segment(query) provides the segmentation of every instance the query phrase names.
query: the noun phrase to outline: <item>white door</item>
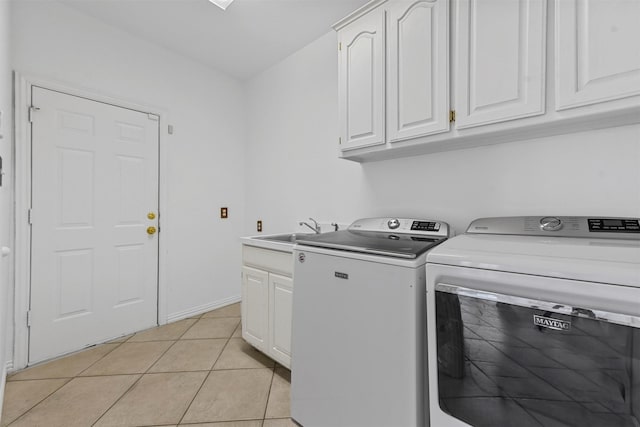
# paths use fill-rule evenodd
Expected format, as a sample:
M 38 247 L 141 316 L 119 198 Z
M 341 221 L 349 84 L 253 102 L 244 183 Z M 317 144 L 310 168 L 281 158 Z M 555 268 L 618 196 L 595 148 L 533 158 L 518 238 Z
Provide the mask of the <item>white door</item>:
M 269 274 L 265 271 L 243 266 L 242 271 L 242 301 L 241 308 L 242 328 L 243 338 L 252 345 L 264 352 L 268 352 L 267 342 L 268 320 L 268 280 Z
M 382 7 L 372 11 L 340 30 L 338 34 L 339 46 L 339 109 L 341 144 L 342 150 L 385 144 L 385 105 L 384 74 L 385 12 Z
M 269 318 L 270 326 L 269 331 L 270 353 L 275 359 L 286 367 L 290 368 L 291 364 L 291 344 L 292 322 L 293 282 L 291 278 L 269 273 Z
M 560 110 L 593 103 L 627 97 L 640 94 L 640 49 L 637 44 L 640 39 L 640 2 L 631 0 L 556 0 L 556 46 L 555 51 L 556 73 L 556 109 Z
M 448 77 L 449 51 L 448 0 L 420 0 L 418 1 L 399 1 L 389 3 L 388 51 L 388 69 L 387 73 L 388 101 L 387 114 L 388 128 L 388 138 L 391 142 L 449 131 L 449 86 Z
M 157 325 L 158 236 L 147 227 L 157 227 L 159 137 L 157 116 L 40 88 L 33 87 L 32 102 L 37 109 L 32 116 L 32 195 L 31 290 L 29 363 L 37 362 L 115 337 Z
M 545 76 L 546 0 L 459 0 L 456 18 L 455 105 L 456 115 L 455 124 L 458 129 L 543 114 L 545 110 Z

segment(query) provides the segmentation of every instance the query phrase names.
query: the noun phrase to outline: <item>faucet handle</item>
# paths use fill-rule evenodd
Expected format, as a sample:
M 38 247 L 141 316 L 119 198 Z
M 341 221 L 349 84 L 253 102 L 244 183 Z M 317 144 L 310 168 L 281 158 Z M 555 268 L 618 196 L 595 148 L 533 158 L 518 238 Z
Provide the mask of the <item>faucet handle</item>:
M 332 226 L 334 227 L 334 231 L 338 231 L 339 227 L 338 223 L 331 223 L 331 227 Z

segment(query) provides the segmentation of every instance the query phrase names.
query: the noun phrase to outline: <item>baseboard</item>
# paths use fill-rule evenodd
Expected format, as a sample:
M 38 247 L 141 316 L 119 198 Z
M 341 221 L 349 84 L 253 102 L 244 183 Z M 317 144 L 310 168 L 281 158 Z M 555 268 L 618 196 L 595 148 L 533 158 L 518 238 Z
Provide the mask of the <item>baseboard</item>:
M 2 368 L 0 372 L 0 420 L 1 422 L 3 406 L 7 372 L 13 367 L 13 362 L 9 360 Z
M 191 317 L 213 310 L 241 301 L 241 296 L 237 295 L 229 298 L 224 299 L 194 307 L 189 309 L 174 313 L 170 314 L 167 319 L 168 323 L 172 323 L 173 322 Z

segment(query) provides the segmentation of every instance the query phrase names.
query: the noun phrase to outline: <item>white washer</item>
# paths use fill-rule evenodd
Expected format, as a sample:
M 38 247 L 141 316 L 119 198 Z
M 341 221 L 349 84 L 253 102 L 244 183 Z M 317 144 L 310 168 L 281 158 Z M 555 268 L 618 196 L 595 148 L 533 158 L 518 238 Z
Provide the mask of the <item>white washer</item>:
M 567 217 L 510 217 L 480 219 L 473 222 L 465 234 L 449 240 L 428 253 L 427 276 L 427 312 L 430 425 L 439 427 L 484 426 L 498 427 L 525 426 L 640 427 L 640 221 L 635 218 Z
M 293 299 L 291 415 L 294 420 L 305 427 L 386 427 L 423 426 L 427 418 L 424 392 L 426 371 L 423 362 L 425 355 L 425 312 L 424 289 L 426 252 L 449 237 L 449 226 L 442 221 L 386 218 L 356 220 L 347 230 L 299 238 L 294 251 L 294 270 L 295 290 Z

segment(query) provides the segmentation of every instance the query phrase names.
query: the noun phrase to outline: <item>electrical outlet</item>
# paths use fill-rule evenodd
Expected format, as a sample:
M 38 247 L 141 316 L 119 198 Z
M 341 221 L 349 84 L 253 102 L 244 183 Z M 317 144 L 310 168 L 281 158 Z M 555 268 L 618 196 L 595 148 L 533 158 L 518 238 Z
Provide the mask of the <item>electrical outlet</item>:
M 258 220 L 257 223 L 257 230 L 258 232 L 262 232 L 263 225 L 262 224 L 262 220 Z
M 220 216 L 223 220 L 224 219 L 228 218 L 228 208 L 226 207 L 221 207 L 220 210 Z

